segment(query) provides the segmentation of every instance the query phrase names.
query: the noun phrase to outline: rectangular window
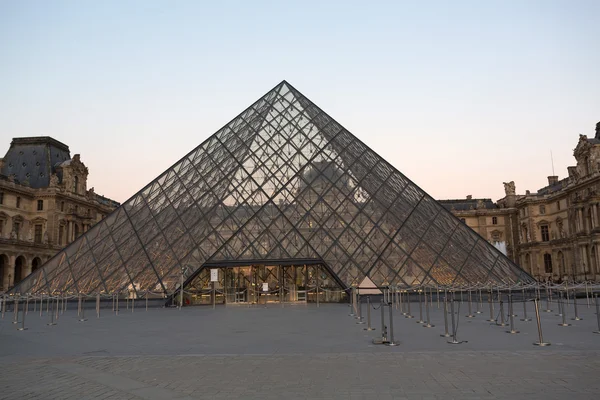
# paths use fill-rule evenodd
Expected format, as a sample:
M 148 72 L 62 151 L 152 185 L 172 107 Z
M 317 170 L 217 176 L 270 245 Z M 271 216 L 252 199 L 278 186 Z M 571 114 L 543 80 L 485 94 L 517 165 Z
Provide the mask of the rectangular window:
M 59 229 L 59 233 L 58 244 L 61 246 L 65 244 L 63 242 L 64 238 L 64 233 L 65 227 L 64 225 L 60 225 Z
M 37 203 L 37 209 L 38 211 L 42 211 L 43 209 L 43 200 L 38 200 Z
M 547 225 L 542 225 L 541 228 L 541 233 L 542 241 L 546 242 L 549 241 L 549 229 Z
M 2 192 L 0 192 L 0 205 L 4 204 L 4 193 Z
M 13 227 L 13 231 L 15 232 L 16 239 L 19 240 L 20 238 L 20 224 L 19 222 L 15 222 Z
M 37 244 L 41 244 L 42 242 L 42 225 L 40 224 L 36 224 L 34 228 L 35 232 L 34 230 L 35 235 L 34 238 L 34 242 Z
M 493 225 L 497 225 L 497 217 L 492 217 L 492 223 Z
M 18 196 L 16 199 L 16 208 L 20 208 L 21 200 L 20 196 L 19 198 Z
M 540 205 L 539 208 L 539 213 L 542 215 L 546 214 L 545 213 L 545 207 L 544 205 Z
M 64 212 L 64 204 L 65 204 L 63 200 L 60 205 L 60 211 L 63 212 Z
M 552 273 L 552 259 L 550 254 L 544 254 L 543 259 L 544 257 L 544 263 L 545 273 L 550 274 Z
M 4 220 L 0 220 L 0 238 L 4 237 L 3 236 L 4 230 Z
M 557 203 L 557 210 L 560 211 L 561 209 L 560 201 L 557 201 L 556 205 Z

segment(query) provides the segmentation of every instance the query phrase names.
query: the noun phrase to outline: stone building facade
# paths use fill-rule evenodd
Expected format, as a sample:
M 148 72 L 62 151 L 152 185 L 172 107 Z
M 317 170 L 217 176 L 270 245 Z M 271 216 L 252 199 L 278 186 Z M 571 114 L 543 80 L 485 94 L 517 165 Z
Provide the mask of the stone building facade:
M 50 137 L 28 137 L 26 138 L 14 138 L 6 155 L 0 162 L 0 293 L 10 288 L 53 256 L 62 248 L 91 227 L 118 206 L 117 202 L 94 193 L 94 188 L 87 189 L 88 170 L 77 153 L 71 158 L 68 146 Z
M 516 195 L 514 182 L 505 183 L 505 196 L 495 203 L 488 199 L 478 199 L 442 200 L 441 203 L 482 236 L 498 246 L 505 254 L 538 280 L 560 282 L 567 280 L 581 281 L 586 280 L 600 281 L 600 121 L 596 126 L 595 136 L 591 138 L 581 134 L 574 152 L 575 166 L 568 167 L 568 176 L 560 180 L 555 176 L 548 176 L 548 185 L 533 193 L 527 191 L 522 195 Z

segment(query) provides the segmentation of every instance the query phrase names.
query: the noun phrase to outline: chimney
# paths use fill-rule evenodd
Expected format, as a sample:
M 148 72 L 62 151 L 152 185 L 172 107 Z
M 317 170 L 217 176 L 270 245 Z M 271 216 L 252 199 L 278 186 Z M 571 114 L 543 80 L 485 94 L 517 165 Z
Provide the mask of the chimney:
M 600 139 L 600 123 L 599 121 L 596 125 L 595 137 L 596 139 Z
M 548 183 L 550 186 L 555 184 L 558 183 L 558 176 L 548 176 Z
M 472 195 L 467 195 L 466 198 L 468 200 L 472 200 Z

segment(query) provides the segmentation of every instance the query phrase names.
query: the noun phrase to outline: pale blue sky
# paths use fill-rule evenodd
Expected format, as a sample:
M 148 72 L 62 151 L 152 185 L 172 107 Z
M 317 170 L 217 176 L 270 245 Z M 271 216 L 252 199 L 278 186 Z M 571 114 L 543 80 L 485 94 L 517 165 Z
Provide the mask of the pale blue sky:
M 284 78 L 433 196 L 437 198 L 461 198 L 468 194 L 496 199 L 503 196 L 503 181 L 515 180 L 518 193 L 543 187 L 551 173 L 550 154 L 553 150 L 555 171 L 562 178 L 573 161 L 572 152 L 581 133 L 593 136 L 595 123 L 600 121 L 600 1 L 219 1 L 0 1 L 0 154 L 5 154 L 12 137 L 49 135 L 69 145 L 72 154 L 79 153 L 90 170 L 88 187 L 123 202 Z

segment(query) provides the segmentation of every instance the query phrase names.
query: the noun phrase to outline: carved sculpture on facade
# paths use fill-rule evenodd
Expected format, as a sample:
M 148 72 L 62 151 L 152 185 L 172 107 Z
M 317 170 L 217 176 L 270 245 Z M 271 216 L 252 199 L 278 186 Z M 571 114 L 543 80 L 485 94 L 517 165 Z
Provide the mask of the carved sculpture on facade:
M 58 187 L 59 183 L 59 179 L 57 175 L 53 173 L 52 175 L 51 173 L 49 184 L 50 187 Z
M 516 190 L 514 181 L 509 181 L 511 182 L 506 182 L 502 183 L 504 184 L 505 195 L 507 196 L 516 194 Z

